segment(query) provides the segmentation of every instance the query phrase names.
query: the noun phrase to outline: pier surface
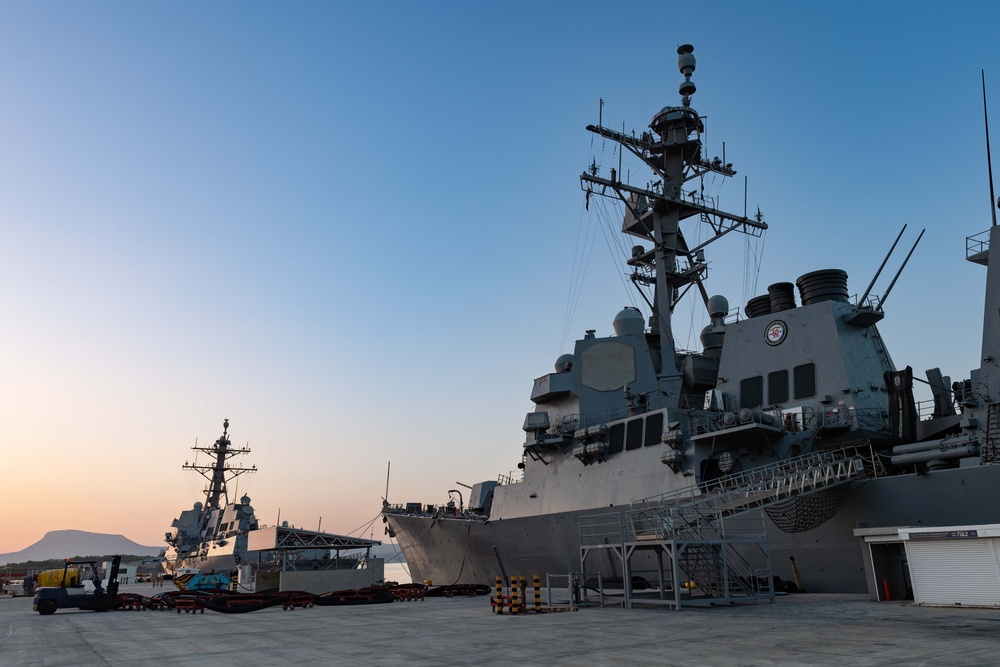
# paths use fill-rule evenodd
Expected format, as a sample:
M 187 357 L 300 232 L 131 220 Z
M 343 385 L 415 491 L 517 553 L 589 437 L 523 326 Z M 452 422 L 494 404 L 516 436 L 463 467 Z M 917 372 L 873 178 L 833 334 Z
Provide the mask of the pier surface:
M 103 613 L 64 609 L 45 617 L 31 611 L 31 598 L 0 598 L 0 666 L 181 665 L 248 667 L 282 665 L 405 665 L 409 667 L 457 665 L 497 666 L 524 665 L 873 665 L 996 665 L 1000 631 L 1000 609 L 931 608 L 905 603 L 872 603 L 864 596 L 802 594 L 778 598 L 777 602 L 714 607 L 692 607 L 676 612 L 660 608 L 583 607 L 579 611 L 512 616 L 492 614 L 488 598 L 433 598 L 422 601 L 362 606 L 322 607 L 284 611 L 280 606 L 248 614 L 190 614 L 171 611 L 118 611 Z M 153 593 L 155 589 L 123 585 L 122 592 Z

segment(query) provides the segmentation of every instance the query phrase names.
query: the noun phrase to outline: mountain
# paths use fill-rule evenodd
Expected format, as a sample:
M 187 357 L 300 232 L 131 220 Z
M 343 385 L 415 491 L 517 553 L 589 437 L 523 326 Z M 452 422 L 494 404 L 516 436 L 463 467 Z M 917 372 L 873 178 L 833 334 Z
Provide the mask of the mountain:
M 76 530 L 58 530 L 47 532 L 42 539 L 20 551 L 0 554 L 0 565 L 34 560 L 61 559 L 77 556 L 87 556 L 117 554 L 157 556 L 163 551 L 163 547 L 142 546 L 120 535 L 102 534 Z

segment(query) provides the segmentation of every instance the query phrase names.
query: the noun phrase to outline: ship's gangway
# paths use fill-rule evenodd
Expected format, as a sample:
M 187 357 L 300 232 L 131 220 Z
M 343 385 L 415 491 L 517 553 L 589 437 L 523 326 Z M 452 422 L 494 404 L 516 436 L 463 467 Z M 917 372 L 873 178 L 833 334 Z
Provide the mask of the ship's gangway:
M 882 469 L 878 459 L 868 445 L 828 451 L 819 451 L 726 476 L 707 485 L 693 486 L 647 500 L 623 514 L 608 513 L 580 518 L 581 563 L 585 570 L 587 557 L 595 550 L 608 550 L 619 559 L 623 574 L 625 606 L 631 608 L 634 598 L 631 558 L 636 552 L 651 551 L 656 558 L 659 597 L 642 601 L 670 605 L 679 610 L 683 602 L 731 602 L 742 600 L 774 599 L 774 590 L 764 516 L 750 511 L 764 509 L 787 500 L 876 475 Z

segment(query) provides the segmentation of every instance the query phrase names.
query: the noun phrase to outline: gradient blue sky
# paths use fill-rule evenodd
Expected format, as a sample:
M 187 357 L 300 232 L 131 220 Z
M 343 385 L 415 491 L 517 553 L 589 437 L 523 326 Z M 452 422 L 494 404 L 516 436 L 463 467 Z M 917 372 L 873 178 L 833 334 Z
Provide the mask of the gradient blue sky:
M 201 483 L 180 469 L 196 439 L 210 444 L 228 416 L 235 443 L 249 443 L 258 474 L 241 482 L 264 521 L 284 520 L 347 533 L 376 517 L 391 460 L 390 501 L 443 502 L 457 481 L 471 484 L 516 468 L 531 385 L 586 328 L 606 335 L 616 311 L 633 301 L 579 188 L 578 176 L 592 159 L 614 164 L 583 128 L 596 120 L 602 96 L 606 124 L 642 131 L 655 111 L 677 101 L 676 46 L 690 41 L 698 59 L 694 106 L 708 118 L 708 153 L 725 153 L 740 174 L 722 190 L 722 205 L 742 211 L 744 174 L 749 176 L 749 209 L 759 205 L 770 225 L 755 292 L 746 286 L 742 238 L 718 244 L 708 287 L 736 306 L 773 283 L 824 267 L 847 269 L 853 293 L 862 292 L 902 224 L 928 231 L 888 302 L 881 330 L 898 366 L 940 367 L 957 380 L 978 364 L 984 270 L 964 261 L 964 238 L 990 225 L 979 70 L 1000 110 L 999 3 L 789 2 L 642 3 L 348 2 L 4 2 L 0 7 L 0 448 L 5 473 L 0 490 L 0 552 L 24 548 L 49 530 L 70 528 L 122 534 L 144 544 L 159 544 L 173 517 L 196 500 Z M 587 267 L 581 282 L 571 282 L 581 242 Z M 566 340 L 567 302 L 579 291 Z M 698 338 L 683 332 L 678 342 L 695 348 Z M 695 333 L 705 320 L 689 312 Z

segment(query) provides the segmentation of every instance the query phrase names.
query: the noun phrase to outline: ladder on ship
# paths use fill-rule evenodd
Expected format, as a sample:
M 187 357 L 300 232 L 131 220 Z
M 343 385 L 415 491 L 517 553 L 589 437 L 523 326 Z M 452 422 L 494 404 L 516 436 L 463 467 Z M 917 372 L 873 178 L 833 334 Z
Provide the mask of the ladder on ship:
M 676 536 L 672 539 L 635 539 L 634 535 L 626 536 L 623 515 L 614 512 L 580 518 L 581 568 L 585 571 L 603 571 L 610 566 L 612 574 L 621 568 L 623 605 L 630 609 L 635 603 L 669 605 L 679 610 L 684 603 L 714 603 L 774 599 L 764 518 L 757 513 L 731 518 L 723 524 L 701 522 L 697 531 Z M 632 558 L 640 554 L 655 557 L 656 585 L 639 575 L 651 571 L 648 565 L 638 570 Z M 609 587 L 614 578 L 604 574 L 604 594 L 609 596 Z M 753 554 L 756 565 L 749 563 L 748 554 Z M 638 595 L 635 589 L 646 589 Z M 601 558 L 593 559 L 603 554 L 607 561 Z
M 871 334 L 871 339 L 873 342 L 882 365 L 883 371 L 890 371 L 894 370 L 890 357 L 883 338 L 875 325 L 872 325 L 869 330 Z
M 984 464 L 991 464 L 1000 462 L 1000 403 L 991 403 L 988 405 L 987 420 L 987 429 L 985 441 L 985 445 L 981 449 L 981 462 Z
M 643 501 L 644 506 L 621 514 L 620 541 L 616 543 L 606 515 L 581 518 L 581 559 L 585 567 L 586 556 L 595 549 L 612 549 L 621 561 L 624 574 L 626 607 L 632 607 L 633 598 L 630 559 L 636 551 L 652 550 L 657 558 L 659 581 L 659 602 L 681 608 L 683 593 L 689 602 L 733 602 L 739 600 L 774 599 L 770 557 L 763 514 L 746 514 L 752 510 L 761 510 L 795 496 L 802 496 L 879 474 L 882 466 L 869 445 L 830 451 L 818 451 L 727 476 L 709 486 L 697 485 Z M 664 576 L 664 556 L 670 561 L 669 586 L 673 591 L 673 601 L 667 598 L 668 583 Z M 755 568 L 749 560 L 767 565 Z

